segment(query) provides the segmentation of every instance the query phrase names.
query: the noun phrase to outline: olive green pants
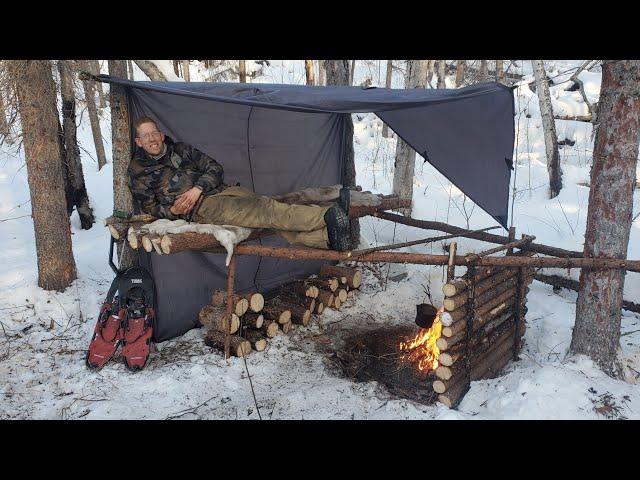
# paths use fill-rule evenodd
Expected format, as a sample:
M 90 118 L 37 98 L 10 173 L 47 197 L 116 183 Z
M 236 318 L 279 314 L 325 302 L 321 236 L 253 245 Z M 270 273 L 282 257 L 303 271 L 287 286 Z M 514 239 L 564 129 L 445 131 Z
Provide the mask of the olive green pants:
M 272 229 L 290 243 L 298 243 L 309 247 L 325 249 L 329 248 L 326 224 L 324 216 L 329 207 L 297 205 L 291 205 L 279 202 L 265 196 L 258 195 L 245 188 L 237 186 L 232 186 L 217 194 L 205 197 L 192 218 L 193 222 L 220 225 L 231 225 L 252 228 L 259 228 Z

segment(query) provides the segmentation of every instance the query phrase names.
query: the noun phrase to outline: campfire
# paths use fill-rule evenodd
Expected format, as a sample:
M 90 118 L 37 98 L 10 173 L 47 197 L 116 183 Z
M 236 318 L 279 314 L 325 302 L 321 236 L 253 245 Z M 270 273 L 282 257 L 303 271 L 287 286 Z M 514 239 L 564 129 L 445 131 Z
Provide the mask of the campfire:
M 435 370 L 439 365 L 438 361 L 441 350 L 437 347 L 436 342 L 441 335 L 442 329 L 442 324 L 440 320 L 440 315 L 444 310 L 442 306 L 438 311 L 435 319 L 430 328 L 421 328 L 417 335 L 412 339 L 406 342 L 400 342 L 400 351 L 404 352 L 401 359 L 416 364 L 418 369 L 422 372 L 423 371 Z

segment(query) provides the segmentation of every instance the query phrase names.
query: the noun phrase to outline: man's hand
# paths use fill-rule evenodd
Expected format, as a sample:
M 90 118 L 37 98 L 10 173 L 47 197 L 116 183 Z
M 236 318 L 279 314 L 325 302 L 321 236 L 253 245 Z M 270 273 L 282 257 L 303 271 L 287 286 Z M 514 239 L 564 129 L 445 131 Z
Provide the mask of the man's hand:
M 192 187 L 191 189 L 183 193 L 177 197 L 175 201 L 170 210 L 174 215 L 187 214 L 192 210 L 202 193 L 202 190 L 198 187 Z

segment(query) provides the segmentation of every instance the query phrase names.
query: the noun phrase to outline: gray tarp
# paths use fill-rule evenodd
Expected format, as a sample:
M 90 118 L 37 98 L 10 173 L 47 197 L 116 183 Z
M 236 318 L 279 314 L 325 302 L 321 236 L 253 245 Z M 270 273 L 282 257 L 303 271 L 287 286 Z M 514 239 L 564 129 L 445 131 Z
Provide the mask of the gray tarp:
M 405 90 L 351 87 L 318 87 L 272 84 L 226 84 L 183 82 L 135 82 L 100 74 L 99 80 L 124 86 L 128 97 L 132 120 L 142 115 L 148 115 L 156 120 L 160 129 L 175 140 L 189 143 L 216 159 L 224 167 L 226 183 L 239 184 L 263 194 L 285 193 L 303 188 L 341 183 L 343 143 L 346 119 L 350 113 L 373 112 L 476 203 L 506 228 L 510 171 L 514 140 L 514 110 L 512 89 L 496 83 L 487 83 L 454 90 L 417 89 Z M 149 255 L 158 294 L 158 316 L 161 327 L 155 339 L 163 340 L 182 333 L 195 324 L 198 310 L 207 303 L 212 289 L 225 287 L 224 255 L 190 252 L 167 256 Z M 256 287 L 261 291 L 268 290 L 293 277 L 316 271 L 320 262 L 295 262 L 272 258 L 238 257 L 238 289 L 245 290 Z M 264 245 L 283 244 L 277 237 L 260 240 Z

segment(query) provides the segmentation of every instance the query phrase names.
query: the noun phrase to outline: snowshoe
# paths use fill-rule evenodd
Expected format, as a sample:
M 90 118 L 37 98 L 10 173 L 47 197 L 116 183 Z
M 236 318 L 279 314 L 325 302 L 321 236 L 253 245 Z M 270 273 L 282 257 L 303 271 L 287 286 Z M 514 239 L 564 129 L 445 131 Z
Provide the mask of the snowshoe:
M 120 314 L 124 312 L 113 313 L 113 306 L 109 303 L 104 303 L 101 309 L 90 345 L 86 355 L 85 362 L 88 368 L 92 370 L 98 370 L 104 366 L 112 357 L 123 339 L 123 333 Z
M 152 308 L 146 308 L 139 310 L 135 309 L 129 309 L 123 324 L 123 329 L 124 335 L 122 351 L 126 368 L 133 372 L 142 370 L 146 365 L 150 355 L 151 346 L 155 313 Z

